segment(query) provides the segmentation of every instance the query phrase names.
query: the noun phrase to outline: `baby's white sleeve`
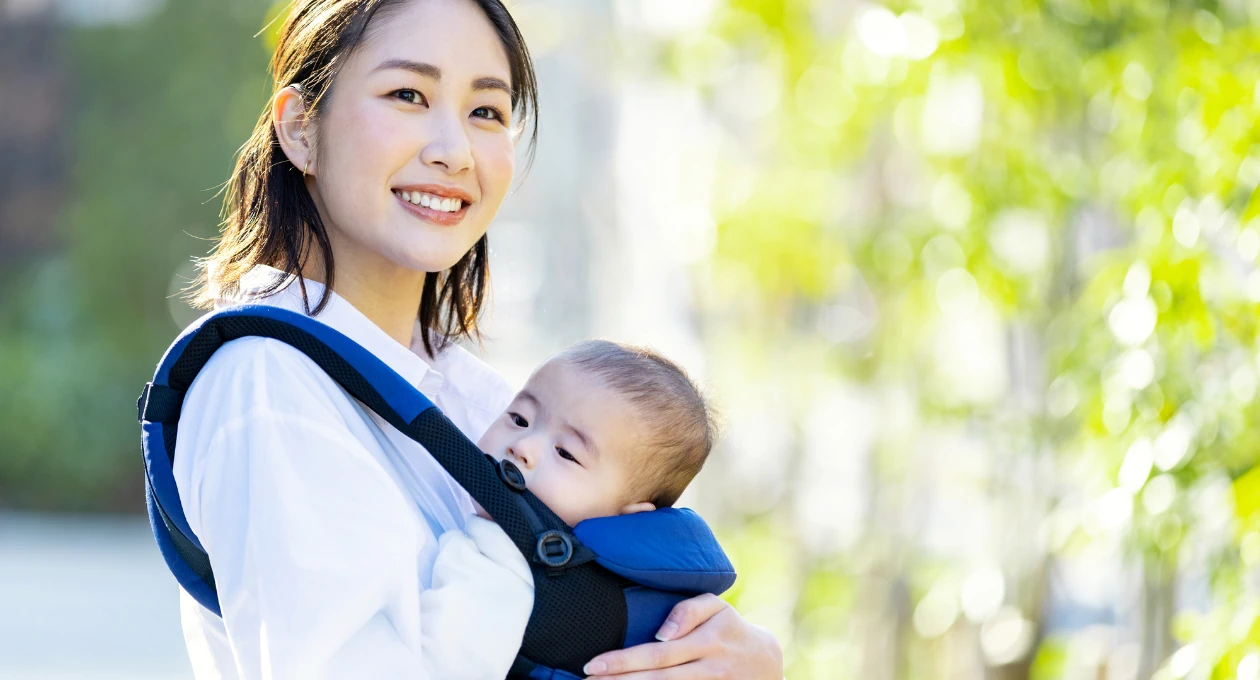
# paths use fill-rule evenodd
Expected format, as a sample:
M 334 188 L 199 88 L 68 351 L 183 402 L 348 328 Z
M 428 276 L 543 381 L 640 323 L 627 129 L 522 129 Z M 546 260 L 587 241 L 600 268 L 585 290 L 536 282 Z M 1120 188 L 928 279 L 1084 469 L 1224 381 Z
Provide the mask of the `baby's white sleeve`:
M 497 680 L 506 676 L 522 642 L 524 630 L 532 609 L 534 592 L 532 574 L 523 556 L 503 530 L 492 521 L 474 516 L 468 519 L 467 532 L 451 531 L 440 536 L 438 553 L 433 572 L 432 587 L 421 593 L 422 658 L 429 677 L 453 680 Z

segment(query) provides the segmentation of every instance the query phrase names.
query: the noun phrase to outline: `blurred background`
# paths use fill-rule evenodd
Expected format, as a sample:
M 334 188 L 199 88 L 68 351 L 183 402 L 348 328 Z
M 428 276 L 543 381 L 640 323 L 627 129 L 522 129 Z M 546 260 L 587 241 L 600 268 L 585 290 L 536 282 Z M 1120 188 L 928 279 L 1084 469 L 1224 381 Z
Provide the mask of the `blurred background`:
M 492 228 L 494 299 L 479 352 L 517 384 L 552 350 L 593 335 L 656 345 L 703 379 L 726 419 L 723 441 L 685 500 L 712 521 L 741 573 L 729 601 L 783 642 L 789 678 L 1078 678 L 1094 680 L 1260 678 L 1260 413 L 1257 409 L 1260 224 L 1260 5 L 1250 0 L 905 0 L 527 0 L 510 3 L 536 59 L 542 85 L 539 154 Z M 265 67 L 274 32 L 264 29 L 287 5 L 255 0 L 0 0 L 0 678 L 189 678 L 175 595 L 145 523 L 134 400 L 170 340 L 198 314 L 178 297 L 217 230 L 219 187 L 270 92 Z

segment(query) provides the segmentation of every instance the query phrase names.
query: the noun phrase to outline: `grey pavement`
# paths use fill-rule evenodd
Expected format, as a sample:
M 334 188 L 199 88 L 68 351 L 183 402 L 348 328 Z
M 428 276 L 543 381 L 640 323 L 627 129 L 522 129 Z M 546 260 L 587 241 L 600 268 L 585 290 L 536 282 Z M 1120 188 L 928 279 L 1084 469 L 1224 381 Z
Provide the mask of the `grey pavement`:
M 0 512 L 0 678 L 7 680 L 114 680 L 183 679 L 192 677 L 179 626 L 178 586 L 166 570 L 143 518 L 16 514 Z

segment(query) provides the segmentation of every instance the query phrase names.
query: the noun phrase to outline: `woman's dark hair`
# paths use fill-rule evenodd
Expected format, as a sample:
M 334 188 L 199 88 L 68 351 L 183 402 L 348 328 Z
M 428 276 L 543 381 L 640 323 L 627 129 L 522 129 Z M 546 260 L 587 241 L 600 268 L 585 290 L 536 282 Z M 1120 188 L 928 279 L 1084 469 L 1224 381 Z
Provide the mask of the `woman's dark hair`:
M 267 264 L 285 273 L 262 294 L 271 294 L 296 275 L 308 313 L 317 315 L 325 306 L 334 281 L 334 261 L 326 228 L 306 187 L 303 172 L 289 161 L 278 141 L 268 105 L 240 152 L 225 191 L 221 236 L 213 253 L 199 262 L 199 277 L 192 291 L 197 305 L 209 307 L 217 298 L 237 295 L 241 278 L 255 264 Z M 322 100 L 330 92 L 342 62 L 364 42 L 373 19 L 411 0 L 295 0 L 280 32 L 270 69 L 273 76 L 273 93 L 290 86 L 297 86 L 306 104 L 308 118 L 318 119 Z M 487 236 L 483 237 L 448 271 L 426 274 L 418 316 L 424 331 L 423 344 L 430 356 L 453 339 L 477 335 L 477 318 L 486 296 L 489 276 Z M 495 29 L 506 51 L 510 68 L 513 116 L 521 132 L 530 127 L 528 155 L 531 159 L 537 136 L 537 87 L 532 61 L 518 27 L 500 0 L 468 0 L 479 6 Z M 325 291 L 313 310 L 307 297 L 303 272 L 311 247 L 318 247 L 324 263 Z

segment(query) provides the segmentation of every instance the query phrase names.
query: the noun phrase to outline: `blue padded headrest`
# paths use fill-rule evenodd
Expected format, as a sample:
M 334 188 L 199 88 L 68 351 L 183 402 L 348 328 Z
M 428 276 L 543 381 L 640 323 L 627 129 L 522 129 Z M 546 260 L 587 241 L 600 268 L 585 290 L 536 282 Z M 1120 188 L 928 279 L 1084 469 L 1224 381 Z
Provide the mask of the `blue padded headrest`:
M 646 586 L 658 589 L 693 594 L 710 593 L 719 594 L 728 589 L 736 579 L 735 571 L 709 527 L 699 515 L 688 509 L 664 508 L 657 510 L 625 515 L 588 519 L 577 524 L 573 534 L 597 555 L 596 561 L 608 570 Z

